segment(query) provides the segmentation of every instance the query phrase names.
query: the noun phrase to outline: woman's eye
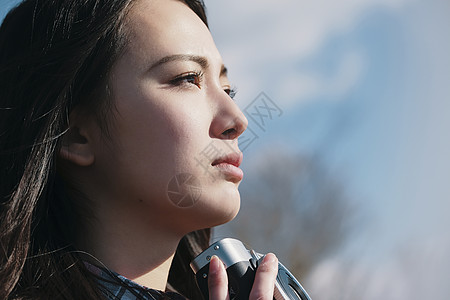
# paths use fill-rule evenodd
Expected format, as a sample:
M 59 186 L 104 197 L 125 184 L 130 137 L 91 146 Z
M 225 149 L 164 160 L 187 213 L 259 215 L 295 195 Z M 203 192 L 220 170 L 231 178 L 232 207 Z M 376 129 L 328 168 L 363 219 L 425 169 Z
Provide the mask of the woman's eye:
M 176 86 L 182 85 L 185 84 L 191 85 L 195 85 L 199 88 L 201 88 L 201 81 L 203 74 L 200 72 L 187 72 L 189 73 L 184 73 L 171 80 L 170 83 Z
M 236 95 L 237 91 L 235 88 L 227 88 L 223 90 L 229 95 L 231 99 L 234 99 Z

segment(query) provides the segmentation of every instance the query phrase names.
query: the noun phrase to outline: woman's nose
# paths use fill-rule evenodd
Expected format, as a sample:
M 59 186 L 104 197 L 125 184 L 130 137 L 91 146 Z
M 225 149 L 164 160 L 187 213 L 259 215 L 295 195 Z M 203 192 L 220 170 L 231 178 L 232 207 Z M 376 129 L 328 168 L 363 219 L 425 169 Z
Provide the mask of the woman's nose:
M 240 109 L 230 96 L 222 90 L 216 94 L 216 96 L 214 115 L 210 130 L 210 136 L 215 138 L 232 140 L 236 139 L 244 132 L 247 127 L 248 123 L 247 119 Z

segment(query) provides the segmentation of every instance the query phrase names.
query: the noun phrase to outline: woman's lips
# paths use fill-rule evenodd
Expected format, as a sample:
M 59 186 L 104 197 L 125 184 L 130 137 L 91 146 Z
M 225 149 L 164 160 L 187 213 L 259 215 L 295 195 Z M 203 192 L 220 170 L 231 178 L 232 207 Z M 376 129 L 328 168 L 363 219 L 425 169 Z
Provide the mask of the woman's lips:
M 243 157 L 242 151 L 238 153 L 234 153 L 227 155 L 215 160 L 211 165 L 216 168 L 226 176 L 230 180 L 234 182 L 240 182 L 243 178 L 243 171 L 239 167 L 242 161 Z
M 227 175 L 228 178 L 233 179 L 237 179 L 232 181 L 234 182 L 241 181 L 243 178 L 243 172 L 240 168 L 235 166 L 231 164 L 225 163 L 220 163 L 213 166 L 217 168 L 226 175 Z

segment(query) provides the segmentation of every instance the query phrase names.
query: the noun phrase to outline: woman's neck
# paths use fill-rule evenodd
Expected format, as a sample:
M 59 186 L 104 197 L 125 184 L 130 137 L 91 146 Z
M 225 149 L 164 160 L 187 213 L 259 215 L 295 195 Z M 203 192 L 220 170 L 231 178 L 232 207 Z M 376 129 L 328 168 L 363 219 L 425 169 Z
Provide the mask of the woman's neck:
M 160 265 L 151 271 L 135 278 L 128 278 L 139 284 L 153 289 L 164 291 L 166 288 L 169 271 L 173 259 L 173 255 L 170 257 Z
M 154 289 L 164 291 L 166 287 L 169 271 L 179 239 L 175 239 L 171 242 L 164 236 L 164 240 L 148 237 L 146 241 L 142 241 L 138 243 L 133 242 L 131 237 L 127 238 L 120 234 L 110 236 L 103 234 L 95 238 L 92 234 L 89 240 L 92 241 L 93 239 L 97 240 L 89 245 L 83 246 L 84 250 L 91 254 L 104 265 L 113 271 L 143 286 Z
M 166 287 L 169 271 L 173 257 L 179 242 L 183 235 L 180 233 L 174 233 L 159 224 L 152 223 L 152 218 L 138 217 L 134 214 L 130 213 L 130 209 L 121 214 L 108 214 L 108 209 L 105 209 L 87 228 L 78 239 L 78 246 L 92 255 L 108 268 L 117 273 L 146 287 L 164 291 Z

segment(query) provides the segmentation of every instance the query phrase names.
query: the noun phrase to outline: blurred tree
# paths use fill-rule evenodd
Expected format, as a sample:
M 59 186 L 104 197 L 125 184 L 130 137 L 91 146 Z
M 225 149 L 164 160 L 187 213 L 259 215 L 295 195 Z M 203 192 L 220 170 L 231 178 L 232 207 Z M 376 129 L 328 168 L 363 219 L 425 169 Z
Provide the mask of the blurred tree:
M 288 266 L 292 273 L 302 279 L 306 278 L 313 267 L 327 254 L 334 251 L 342 244 L 350 229 L 349 215 L 352 211 L 350 203 L 345 194 L 343 184 L 340 179 L 330 176 L 316 158 L 280 151 L 281 147 L 273 147 L 278 149 L 263 152 L 255 161 L 251 170 L 246 172 L 246 178 L 240 188 L 242 203 L 241 211 L 236 219 L 217 231 L 216 236 L 230 235 L 252 244 L 248 246 L 261 253 L 274 252 L 284 264 Z

